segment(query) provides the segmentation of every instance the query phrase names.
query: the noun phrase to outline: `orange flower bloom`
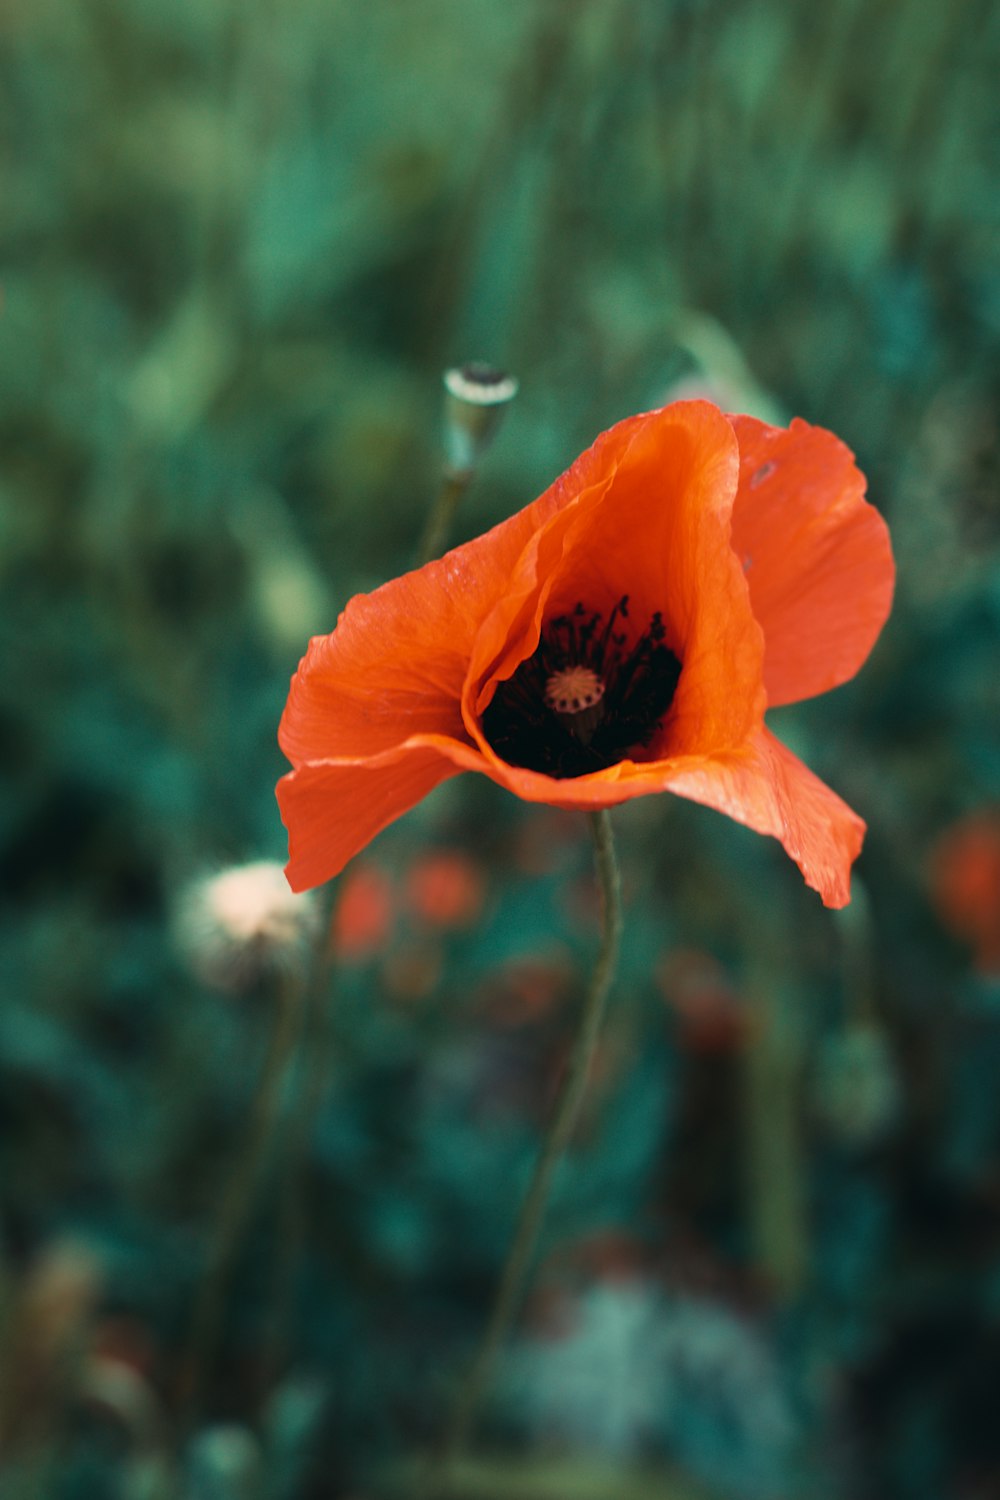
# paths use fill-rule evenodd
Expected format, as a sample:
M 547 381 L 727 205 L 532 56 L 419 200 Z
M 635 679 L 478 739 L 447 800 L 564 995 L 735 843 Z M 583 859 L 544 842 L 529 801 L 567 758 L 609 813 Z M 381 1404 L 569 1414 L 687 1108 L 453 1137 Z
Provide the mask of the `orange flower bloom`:
M 479 865 L 461 850 L 441 849 L 429 852 L 417 859 L 408 872 L 406 882 L 406 895 L 412 911 L 427 925 L 444 929 L 461 929 L 473 926 L 480 914 L 486 899 L 486 883 Z
M 956 936 L 972 944 L 977 968 L 984 974 L 1000 974 L 1000 809 L 984 808 L 952 825 L 940 838 L 931 853 L 930 866 L 932 899 L 945 926 Z
M 395 903 L 393 885 L 388 875 L 376 865 L 361 862 L 343 882 L 333 919 L 333 948 L 342 960 L 359 961 L 377 954 L 388 942 L 392 931 Z
M 289 881 L 299 891 L 332 877 L 382 829 L 450 775 L 478 770 L 526 800 L 589 811 L 662 790 L 714 807 L 757 831 L 777 837 L 828 906 L 848 902 L 850 865 L 860 850 L 865 823 L 767 731 L 764 709 L 819 694 L 853 677 L 869 653 L 890 609 L 894 571 L 886 526 L 864 499 L 864 481 L 848 449 L 830 433 L 797 420 L 785 431 L 748 417 L 726 417 L 710 403 L 690 400 L 625 420 L 601 436 L 539 499 L 500 525 L 440 559 L 349 602 L 332 634 L 313 639 L 292 683 L 278 738 L 294 768 L 277 786 L 290 839 Z

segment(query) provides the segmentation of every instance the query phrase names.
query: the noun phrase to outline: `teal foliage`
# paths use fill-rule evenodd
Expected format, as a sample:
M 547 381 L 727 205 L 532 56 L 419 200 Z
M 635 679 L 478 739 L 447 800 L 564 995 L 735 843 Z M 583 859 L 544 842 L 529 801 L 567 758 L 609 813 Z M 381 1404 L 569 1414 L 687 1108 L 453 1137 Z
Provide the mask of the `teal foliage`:
M 483 1494 L 537 1493 L 515 1464 L 581 1454 L 617 1465 L 609 1493 L 649 1495 L 927 1500 L 998 1492 L 1000 1456 L 995 1423 L 1000 889 L 972 937 L 941 897 L 941 845 L 966 818 L 1000 844 L 1000 570 L 998 9 L 979 0 L 837 0 L 825 7 L 701 0 L 369 0 L 357 6 L 322 0 L 13 0 L 0 23 L 5 112 L 0 323 L 0 1205 L 0 1491 L 73 1500 L 214 1496 L 317 1500 L 392 1488 L 385 1469 L 429 1446 L 481 1328 L 560 1074 L 599 932 L 584 821 L 525 806 L 471 777 L 450 782 L 358 859 L 386 897 L 371 940 L 349 927 L 329 1006 L 314 1014 L 280 1099 L 279 1127 L 227 1280 L 214 1356 L 187 1428 L 178 1375 L 220 1205 L 244 1149 L 278 1004 L 272 981 L 220 994 L 178 937 L 183 890 L 204 871 L 284 855 L 272 786 L 285 767 L 274 736 L 289 679 L 311 633 L 330 630 L 347 598 L 408 567 L 440 477 L 440 374 L 447 364 L 480 357 L 515 371 L 522 390 L 457 517 L 462 538 L 519 509 L 612 421 L 692 390 L 776 421 L 801 413 L 849 441 L 892 528 L 900 579 L 894 616 L 862 675 L 831 696 L 774 714 L 774 728 L 868 820 L 859 928 L 837 926 L 777 847 L 694 805 L 648 798 L 616 814 L 626 889 L 626 942 L 591 1094 L 556 1186 L 533 1287 L 488 1407 L 483 1436 L 500 1456 Z M 419 898 L 422 863 L 433 850 L 457 860 L 467 911 L 445 915 Z

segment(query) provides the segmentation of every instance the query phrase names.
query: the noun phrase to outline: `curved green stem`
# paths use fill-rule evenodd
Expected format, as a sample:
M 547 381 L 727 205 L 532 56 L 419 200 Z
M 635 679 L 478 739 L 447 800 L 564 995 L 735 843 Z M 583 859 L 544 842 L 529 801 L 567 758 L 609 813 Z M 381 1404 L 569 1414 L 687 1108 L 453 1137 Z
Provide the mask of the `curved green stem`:
M 576 1124 L 617 960 L 622 926 L 620 880 L 608 811 L 590 814 L 596 870 L 603 901 L 603 929 L 601 946 L 582 1007 L 568 1065 L 555 1106 L 554 1113 L 520 1215 L 513 1242 L 505 1262 L 493 1309 L 468 1375 L 460 1389 L 442 1444 L 441 1463 L 443 1469 L 460 1456 L 470 1437 L 497 1358 L 523 1294 L 527 1272 L 534 1255 L 555 1174 Z

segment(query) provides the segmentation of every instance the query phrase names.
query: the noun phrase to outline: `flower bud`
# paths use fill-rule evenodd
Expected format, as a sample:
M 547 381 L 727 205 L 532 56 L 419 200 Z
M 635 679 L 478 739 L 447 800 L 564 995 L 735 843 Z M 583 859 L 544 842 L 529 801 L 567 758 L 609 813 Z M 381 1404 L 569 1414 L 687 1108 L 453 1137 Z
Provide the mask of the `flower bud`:
M 194 881 L 182 895 L 175 918 L 175 936 L 196 975 L 209 986 L 232 992 L 240 992 L 304 968 L 321 918 L 315 895 L 292 893 L 280 863 L 262 860 Z
M 506 407 L 517 393 L 519 386 L 515 378 L 484 363 L 473 362 L 445 371 L 444 439 L 446 472 L 454 479 L 469 479 L 496 435 Z

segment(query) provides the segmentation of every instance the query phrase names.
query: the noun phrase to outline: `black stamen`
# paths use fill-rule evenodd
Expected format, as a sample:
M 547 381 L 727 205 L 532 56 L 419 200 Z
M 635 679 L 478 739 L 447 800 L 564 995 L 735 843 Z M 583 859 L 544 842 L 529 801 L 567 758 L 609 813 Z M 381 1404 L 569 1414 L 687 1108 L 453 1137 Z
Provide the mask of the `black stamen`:
M 672 702 L 681 673 L 681 663 L 665 643 L 666 630 L 660 610 L 654 613 L 647 629 L 628 650 L 629 633 L 615 630 L 616 624 L 629 618 L 629 595 L 621 596 L 601 630 L 602 612 L 589 612 L 580 600 L 570 614 L 554 618 L 545 626 L 537 649 L 495 693 L 483 716 L 483 730 L 491 745 L 508 763 L 568 779 L 607 767 L 641 752 L 652 740 Z M 587 721 L 585 734 L 574 717 L 583 705 L 579 695 L 569 697 L 571 712 L 561 712 L 546 701 L 546 688 L 554 674 L 577 666 L 591 670 L 603 685 L 599 722 Z

